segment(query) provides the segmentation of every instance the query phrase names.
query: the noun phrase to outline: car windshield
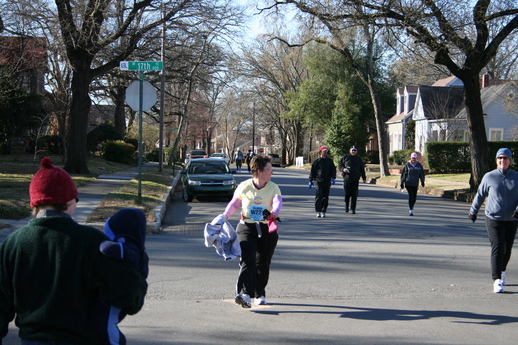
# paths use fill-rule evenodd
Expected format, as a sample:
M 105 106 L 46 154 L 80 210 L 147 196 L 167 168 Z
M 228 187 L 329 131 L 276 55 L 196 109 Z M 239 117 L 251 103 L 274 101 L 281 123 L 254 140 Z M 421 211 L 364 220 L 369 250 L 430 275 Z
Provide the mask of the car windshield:
M 220 154 L 216 153 L 211 156 L 216 157 L 223 157 L 226 155 L 222 154 Z
M 270 153 L 271 154 L 267 154 L 274 158 L 279 158 L 279 155 L 278 154 Z
M 197 162 L 193 161 L 189 166 L 188 171 L 189 174 L 226 174 L 230 172 L 227 166 L 224 161 L 218 162 Z

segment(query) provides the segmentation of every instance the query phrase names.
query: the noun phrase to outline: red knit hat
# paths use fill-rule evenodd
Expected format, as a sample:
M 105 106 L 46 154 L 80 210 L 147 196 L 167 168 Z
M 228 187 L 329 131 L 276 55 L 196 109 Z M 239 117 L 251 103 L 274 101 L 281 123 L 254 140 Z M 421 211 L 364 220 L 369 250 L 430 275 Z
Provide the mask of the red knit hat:
M 78 192 L 70 175 L 63 169 L 52 165 L 52 160 L 48 157 L 44 157 L 40 163 L 41 167 L 34 176 L 30 184 L 29 192 L 30 194 L 30 206 L 32 208 L 38 205 L 45 205 L 66 203 L 73 199 L 77 198 Z

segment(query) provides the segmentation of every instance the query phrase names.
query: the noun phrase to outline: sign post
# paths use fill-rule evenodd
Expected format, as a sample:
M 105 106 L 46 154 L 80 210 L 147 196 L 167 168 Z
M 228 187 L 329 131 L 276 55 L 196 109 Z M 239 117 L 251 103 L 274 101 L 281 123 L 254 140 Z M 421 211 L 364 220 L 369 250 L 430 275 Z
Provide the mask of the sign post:
M 141 190 L 142 160 L 143 149 L 142 146 L 142 112 L 150 109 L 156 102 L 156 89 L 153 96 L 152 92 L 146 92 L 146 105 L 150 106 L 143 110 L 144 100 L 144 71 L 159 71 L 163 69 L 163 61 L 120 61 L 120 70 L 135 71 L 139 71 L 138 113 L 139 111 L 139 129 L 138 152 L 138 192 L 137 203 L 141 204 L 142 194 Z M 132 93 L 127 91 L 126 97 L 126 101 L 134 111 L 136 111 L 134 101 L 133 103 L 134 98 Z M 133 84 L 128 87 L 129 91 Z

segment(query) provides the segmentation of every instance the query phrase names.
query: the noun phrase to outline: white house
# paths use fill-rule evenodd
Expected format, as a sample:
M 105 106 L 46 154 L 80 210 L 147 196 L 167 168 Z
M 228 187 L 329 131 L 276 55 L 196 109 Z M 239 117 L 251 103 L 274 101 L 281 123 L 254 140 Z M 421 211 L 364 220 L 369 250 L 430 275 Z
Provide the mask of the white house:
M 463 107 L 463 87 L 453 86 L 419 86 L 417 95 L 415 107 L 412 118 L 415 122 L 415 150 L 425 154 L 425 143 L 429 141 L 451 141 L 466 140 L 466 138 L 461 137 L 459 133 L 464 133 L 466 121 L 467 120 L 455 117 Z
M 397 89 L 397 113 L 386 122 L 390 152 L 404 148 L 406 124 L 411 120 L 415 122 L 415 150 L 425 154 L 425 144 L 429 141 L 469 141 L 467 127 L 466 112 L 463 102 L 463 83 L 457 78 L 453 76 L 439 80 L 431 86 L 408 86 Z M 489 141 L 506 140 L 518 140 L 518 81 L 489 80 L 486 74 L 482 79 L 481 99 L 483 105 L 486 134 Z
M 418 87 L 416 86 L 406 86 L 398 88 L 396 97 L 397 107 L 396 114 L 386 122 L 387 134 L 389 141 L 389 150 L 390 154 L 397 150 L 403 149 L 406 138 L 405 134 L 405 130 L 407 122 L 412 116 L 414 108 Z

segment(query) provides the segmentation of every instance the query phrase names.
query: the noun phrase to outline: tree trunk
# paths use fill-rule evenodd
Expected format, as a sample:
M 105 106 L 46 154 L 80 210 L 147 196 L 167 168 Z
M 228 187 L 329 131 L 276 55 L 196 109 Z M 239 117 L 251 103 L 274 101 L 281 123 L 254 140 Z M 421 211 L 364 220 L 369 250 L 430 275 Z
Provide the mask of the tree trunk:
M 375 118 L 377 131 L 379 151 L 380 167 L 380 173 L 381 177 L 389 176 L 390 174 L 388 167 L 388 155 L 386 135 L 385 124 L 382 116 L 381 103 L 374 80 L 369 76 L 367 85 L 369 90 L 374 111 Z
M 114 122 L 114 126 L 118 133 L 123 137 L 124 137 L 126 131 L 125 110 L 125 105 L 126 89 L 123 85 L 119 84 L 116 89 L 115 106 Z
M 470 187 L 472 191 L 476 190 L 480 184 L 483 176 L 489 169 L 489 157 L 486 132 L 484 124 L 483 109 L 481 98 L 480 83 L 478 74 L 469 76 L 463 78 L 459 77 L 464 83 L 464 100 L 466 109 L 468 128 L 470 139 L 472 177 L 470 180 Z
M 87 133 L 89 116 L 91 105 L 91 100 L 88 93 L 91 80 L 89 76 L 89 72 L 87 68 L 86 70 L 74 71 L 72 79 L 72 97 L 70 123 L 67 140 L 68 146 L 66 162 L 64 168 L 67 172 L 75 174 L 90 174 L 87 164 Z

